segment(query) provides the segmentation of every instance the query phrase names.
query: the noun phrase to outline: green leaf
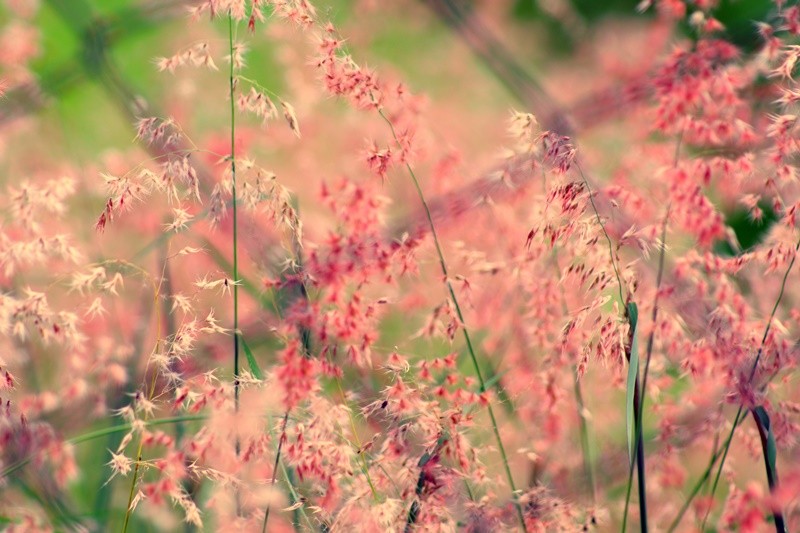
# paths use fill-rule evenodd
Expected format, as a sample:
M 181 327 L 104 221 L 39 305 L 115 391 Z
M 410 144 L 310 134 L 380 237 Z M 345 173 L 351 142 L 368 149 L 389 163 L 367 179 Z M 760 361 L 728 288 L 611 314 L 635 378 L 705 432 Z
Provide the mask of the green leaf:
M 630 462 L 633 463 L 633 433 L 635 421 L 634 420 L 634 396 L 639 370 L 638 339 L 638 308 L 636 304 L 632 302 L 628 304 L 628 318 L 630 325 L 632 338 L 630 350 L 630 358 L 627 378 L 626 399 L 626 427 L 629 458 Z
M 430 460 L 432 456 L 429 452 L 425 452 L 421 457 L 419 461 L 418 462 L 418 467 L 424 467 Z
M 508 369 L 503 371 L 495 374 L 491 376 L 485 381 L 484 385 L 486 390 L 492 389 L 499 381 L 504 375 L 508 373 Z
M 776 481 L 777 477 L 776 464 L 777 449 L 773 431 L 772 430 L 770 420 L 767 412 L 763 406 L 758 406 L 753 410 L 753 414 L 758 418 L 759 422 L 766 431 L 767 433 L 767 443 L 765 451 L 765 458 L 767 466 L 771 473 L 771 478 Z
M 251 350 L 247 344 L 243 336 L 240 334 L 240 339 L 245 352 L 249 367 L 254 376 L 259 380 L 263 380 L 263 373 L 260 368 Z
M 437 442 L 431 452 L 426 451 L 421 457 L 418 463 L 418 467 L 423 467 L 440 451 L 442 447 L 448 439 L 448 433 L 444 433 L 437 438 Z

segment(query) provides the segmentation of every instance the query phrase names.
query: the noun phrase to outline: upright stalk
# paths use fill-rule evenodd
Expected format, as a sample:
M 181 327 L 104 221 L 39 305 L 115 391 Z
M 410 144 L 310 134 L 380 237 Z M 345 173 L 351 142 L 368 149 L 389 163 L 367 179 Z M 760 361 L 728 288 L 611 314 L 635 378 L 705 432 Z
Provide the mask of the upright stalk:
M 140 435 L 136 455 L 136 459 L 130 485 L 125 516 L 122 529 L 122 533 L 127 533 L 132 513 L 132 507 L 134 499 L 135 490 L 139 477 L 143 453 L 144 440 L 142 435 Z M 162 328 L 161 309 L 159 304 L 166 266 L 166 259 L 162 270 L 162 274 L 158 284 L 154 284 L 153 306 L 156 319 L 156 342 L 152 353 L 158 352 L 161 341 Z M 150 384 L 150 388 L 147 392 L 146 381 L 147 369 L 149 365 L 149 359 L 144 370 L 145 391 L 143 391 L 148 397 L 148 402 L 154 398 L 157 381 L 158 370 L 154 368 Z M 145 424 L 149 418 L 146 410 L 144 416 Z
M 487 388 L 471 339 L 460 305 L 450 280 L 446 263 L 430 210 L 418 180 L 410 164 L 406 161 L 405 166 L 410 176 L 424 210 L 434 243 L 440 266 L 450 298 L 454 306 L 458 318 L 462 326 L 462 331 L 475 374 L 479 383 L 481 393 L 486 392 Z M 528 533 L 518 494 L 510 468 L 508 458 L 502 440 L 495 415 L 492 407 L 489 402 L 487 409 L 509 486 L 512 492 L 512 496 L 522 531 Z M 401 146 L 400 142 L 391 121 L 387 118 L 382 109 L 378 108 L 378 113 L 388 125 L 396 143 Z
M 233 265 L 232 269 L 234 309 L 234 333 L 233 337 L 234 353 L 234 384 L 235 406 L 237 413 L 239 406 L 239 333 L 238 308 L 238 235 L 237 212 L 236 167 L 235 158 L 235 106 L 234 93 L 235 89 L 233 32 L 233 18 L 229 12 L 229 39 L 230 61 L 229 85 L 231 136 L 230 134 L 232 189 L 233 253 Z M 237 456 L 238 454 L 238 438 L 237 440 Z
M 676 517 L 670 525 L 668 529 L 668 533 L 673 533 L 677 528 L 695 496 L 699 493 L 701 489 L 709 480 L 714 467 L 717 461 L 723 454 L 723 448 L 715 448 L 710 457 L 707 467 L 692 489 L 689 495 L 681 507 Z M 745 417 L 740 415 L 742 411 L 738 411 L 733 423 L 734 427 L 742 423 Z M 734 434 L 730 433 L 726 440 L 725 445 L 729 444 Z M 724 449 L 727 450 L 727 445 Z
M 144 439 L 140 435 L 136 455 L 136 460 L 134 465 L 134 469 L 130 484 L 126 510 L 122 531 L 123 533 L 127 533 L 132 513 L 132 509 L 136 486 L 139 478 L 140 468 L 143 456 Z M 156 381 L 157 371 L 154 369 L 149 398 L 151 400 L 154 394 Z M 145 421 L 147 421 L 147 416 L 145 413 Z M 158 342 L 156 343 L 156 350 L 158 346 Z
M 645 471 L 644 450 L 643 445 L 641 408 L 642 388 L 640 384 L 639 375 L 637 371 L 634 386 L 634 392 L 633 399 L 635 440 L 631 458 L 624 516 L 623 521 L 623 532 L 627 525 L 627 513 L 631 487 L 632 472 L 635 464 L 638 476 L 638 487 L 641 531 L 644 533 L 648 532 L 647 515 Z M 620 272 L 614 256 L 613 244 L 600 215 L 594 200 L 590 185 L 579 164 L 575 164 L 588 192 L 590 203 L 608 246 L 611 263 L 618 283 L 618 293 L 621 305 L 627 309 L 624 296 Z M 630 317 L 630 313 L 626 310 L 625 317 L 631 327 L 631 348 L 633 343 L 634 327 L 636 327 Z M 631 350 L 627 350 L 630 365 Z
M 620 305 L 625 306 L 625 299 L 623 295 L 623 291 L 621 277 L 617 263 L 614 257 L 613 244 L 600 215 L 597 207 L 594 201 L 593 192 L 590 185 L 579 164 L 576 163 L 576 166 L 588 193 L 590 204 L 595 215 L 597 222 L 601 229 L 607 243 L 609 251 L 610 259 L 616 277 L 618 288 L 618 293 L 620 301 Z
M 233 261 L 232 269 L 233 287 L 233 308 L 234 314 L 233 327 L 234 331 L 233 338 L 234 360 L 234 397 L 235 411 L 238 415 L 239 409 L 240 383 L 239 352 L 238 284 L 238 234 L 237 211 L 236 169 L 235 156 L 235 101 L 234 97 L 235 85 L 234 68 L 233 17 L 230 11 L 228 18 L 230 64 L 229 77 L 230 123 L 231 168 L 232 190 L 232 219 Z M 235 440 L 235 452 L 238 459 L 240 453 L 240 441 L 237 433 Z M 236 491 L 236 511 L 238 517 L 241 513 L 241 504 Z
M 289 411 L 287 409 L 282 422 L 281 433 L 276 451 L 276 455 L 273 467 L 273 473 L 271 481 L 271 486 L 276 485 L 278 469 L 280 465 L 280 461 L 282 449 L 285 438 L 286 429 L 289 415 Z M 265 533 L 266 531 L 271 509 L 271 504 L 268 504 L 266 508 L 261 531 Z
M 651 318 L 652 328 L 647 340 L 645 363 L 640 390 L 637 376 L 635 396 L 636 422 L 636 448 L 637 468 L 640 472 L 639 487 L 640 503 L 646 497 L 643 472 L 645 468 L 644 460 L 643 429 L 643 414 L 647 383 L 654 344 L 656 324 L 658 319 L 660 290 L 665 266 L 667 229 L 671 210 L 671 204 L 667 204 L 661 228 L 661 241 L 654 299 Z M 628 510 L 632 484 L 633 466 L 632 461 L 629 472 L 623 523 L 623 533 L 626 529 Z M 676 144 L 673 163 L 673 168 L 677 168 L 685 128 L 680 131 Z M 639 513 L 646 517 L 646 502 Z

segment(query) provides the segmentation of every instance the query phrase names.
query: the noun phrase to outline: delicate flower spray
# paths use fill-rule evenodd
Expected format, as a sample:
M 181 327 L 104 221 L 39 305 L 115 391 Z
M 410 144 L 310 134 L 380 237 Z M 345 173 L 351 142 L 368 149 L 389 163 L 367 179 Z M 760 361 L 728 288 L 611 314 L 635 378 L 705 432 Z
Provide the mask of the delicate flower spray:
M 798 172 L 797 69 L 800 8 L 786 1 L 767 2 L 750 47 L 736 45 L 718 1 L 642 1 L 638 26 L 598 30 L 579 85 L 562 72 L 552 84 L 538 84 L 517 61 L 493 28 L 511 28 L 501 14 L 506 3 L 476 3 L 471 12 L 450 1 L 352 3 L 360 24 L 341 22 L 336 9 L 306 0 L 205 0 L 185 2 L 190 24 L 172 53 L 153 59 L 149 67 L 167 81 L 164 111 L 127 88 L 100 31 L 79 59 L 132 117 L 133 149 L 101 153 L 89 163 L 55 161 L 21 146 L 42 133 L 17 107 L 49 104 L 26 92 L 35 82 L 38 9 L 81 29 L 58 2 L 5 1 L 14 21 L 0 31 L 0 156 L 7 174 L 0 227 L 0 521 L 11 531 L 111 530 L 328 531 L 527 531 L 653 530 L 790 531 L 800 525 L 798 448 L 797 335 Z M 396 70 L 374 55 L 376 31 L 392 16 L 446 22 L 448 43 L 415 63 L 425 76 Z M 478 80 L 494 75 L 519 100 L 504 125 L 503 106 L 491 106 L 491 85 L 463 83 L 456 95 L 437 96 L 433 71 Z M 539 6 L 571 33 L 580 31 L 571 1 Z M 175 6 L 154 2 L 138 15 L 158 18 Z M 466 69 L 465 54 L 475 54 L 486 67 L 479 75 Z M 559 82 L 559 105 L 546 94 Z M 125 33 L 111 21 L 109 36 Z M 580 61 L 563 58 L 566 72 Z

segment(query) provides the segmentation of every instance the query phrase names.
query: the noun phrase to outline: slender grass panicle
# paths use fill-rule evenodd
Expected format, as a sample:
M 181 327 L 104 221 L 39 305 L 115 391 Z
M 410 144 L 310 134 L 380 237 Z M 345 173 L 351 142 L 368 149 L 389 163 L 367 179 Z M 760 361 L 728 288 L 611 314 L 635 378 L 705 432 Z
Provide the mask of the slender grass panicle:
M 800 246 L 799 121 L 800 6 L 786 1 L 647 0 L 640 2 L 479 2 L 386 0 L 7 0 L 0 2 L 0 477 L 0 529 L 7 531 L 352 531 L 405 533 L 467 531 L 794 531 L 800 529 L 800 393 L 797 385 L 800 286 L 795 265 Z

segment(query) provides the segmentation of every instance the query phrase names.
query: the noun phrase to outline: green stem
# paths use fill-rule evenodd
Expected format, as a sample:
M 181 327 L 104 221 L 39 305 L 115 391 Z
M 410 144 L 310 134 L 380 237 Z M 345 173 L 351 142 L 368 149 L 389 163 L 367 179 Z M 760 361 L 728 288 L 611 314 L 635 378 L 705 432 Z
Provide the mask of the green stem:
M 278 444 L 273 469 L 273 474 L 271 482 L 271 485 L 274 486 L 277 480 L 278 469 L 280 465 L 281 454 L 284 440 L 285 440 L 286 428 L 290 411 L 287 410 L 282 423 L 281 433 Z M 265 533 L 266 531 L 271 509 L 271 503 L 266 506 L 264 519 L 262 525 L 262 533 Z
M 289 419 L 292 419 L 288 411 L 283 416 L 280 441 L 276 451 L 276 458 L 274 465 L 272 484 L 274 486 L 277 481 L 277 472 L 279 468 L 284 476 L 289 494 L 290 503 L 293 507 L 296 503 L 303 501 L 296 491 L 291 473 L 286 467 L 284 461 L 280 461 L 280 456 L 283 439 Z M 308 527 L 307 531 L 312 531 L 315 529 L 305 510 L 304 505 L 302 505 L 293 511 L 293 527 L 295 531 L 300 531 L 299 517 L 300 513 L 306 520 Z M 268 428 L 270 438 L 274 440 L 273 426 L 269 423 Z M 266 531 L 266 524 L 269 516 L 265 516 L 263 524 L 263 530 Z M 269 505 L 265 514 L 269 515 Z
M 634 418 L 635 444 L 633 448 L 626 492 L 626 500 L 623 520 L 622 531 L 626 531 L 628 510 L 632 485 L 632 475 L 635 464 L 638 475 L 638 486 L 641 530 L 646 533 L 648 529 L 647 517 L 644 451 L 642 429 L 642 407 L 641 403 L 643 395 L 638 373 L 635 382 L 634 397 L 633 401 L 635 414 Z M 615 258 L 612 241 L 603 223 L 593 197 L 591 187 L 580 166 L 576 162 L 576 166 L 588 192 L 590 202 L 598 223 L 607 242 L 612 265 L 618 284 L 618 292 L 621 306 L 625 306 L 621 277 Z M 625 318 L 633 329 L 629 315 L 626 311 Z M 663 260 L 661 264 L 663 269 Z
M 457 316 L 462 326 L 462 331 L 474 370 L 479 383 L 481 393 L 486 392 L 486 386 L 462 311 L 450 280 L 446 263 L 430 210 L 418 180 L 410 164 L 406 161 L 405 166 L 412 180 L 421 203 L 424 209 L 434 243 L 442 273 L 452 302 L 455 308 Z M 508 482 L 512 492 L 512 496 L 522 531 L 528 533 L 519 499 L 519 495 L 516 488 L 503 442 L 499 432 L 497 421 L 492 407 L 489 402 L 487 409 Z M 382 109 L 378 108 L 378 113 L 388 125 L 396 143 L 401 147 L 401 144 L 391 121 L 387 118 Z
M 230 138 L 231 152 L 232 195 L 233 241 L 233 259 L 232 276 L 234 284 L 233 288 L 234 308 L 234 333 L 233 337 L 234 351 L 234 388 L 235 406 L 237 413 L 239 408 L 239 331 L 238 308 L 238 240 L 237 201 L 236 176 L 235 149 L 235 101 L 234 97 L 235 85 L 234 68 L 233 19 L 230 12 L 228 17 L 229 27 L 229 39 L 230 61 L 229 86 L 231 132 Z M 237 456 L 239 444 L 237 439 Z
M 598 223 L 607 242 L 611 261 L 618 285 L 618 292 L 620 301 L 620 305 L 625 306 L 625 300 L 623 296 L 623 291 L 621 277 L 615 258 L 612 241 L 607 231 L 594 201 L 593 192 L 589 183 L 582 170 L 581 166 L 576 163 L 576 167 L 587 190 L 590 202 Z
M 672 204 L 668 204 L 663 218 L 661 230 L 661 241 L 654 299 L 651 319 L 652 327 L 647 342 L 645 363 L 640 392 L 638 396 L 638 412 L 636 422 L 636 448 L 633 454 L 643 454 L 644 450 L 643 439 L 643 414 L 646 395 L 646 388 L 653 349 L 659 308 L 659 293 L 665 268 L 666 248 L 666 237 L 669 218 Z M 622 531 L 626 531 L 629 504 L 633 479 L 633 462 L 632 460 L 628 476 L 624 514 Z M 675 149 L 673 168 L 677 168 L 685 129 L 683 129 L 678 136 Z M 645 489 L 640 486 L 640 501 Z M 642 468 L 644 465 L 644 459 L 636 457 L 641 461 Z
M 233 287 L 233 309 L 234 315 L 233 326 L 234 332 L 233 336 L 234 368 L 233 376 L 234 384 L 234 399 L 235 411 L 238 415 L 240 404 L 240 393 L 239 340 L 238 293 L 239 284 L 238 265 L 238 232 L 237 209 L 236 169 L 235 152 L 235 104 L 234 43 L 233 39 L 234 27 L 232 13 L 229 11 L 228 18 L 230 63 L 229 76 L 230 122 L 230 141 L 231 151 L 230 155 L 232 184 L 232 226 L 233 248 L 233 265 L 232 269 Z M 235 495 L 237 516 L 241 516 L 241 503 L 237 489 Z M 240 454 L 240 442 L 238 434 L 235 439 L 235 452 L 237 459 Z
M 712 453 L 707 466 L 700 478 L 693 487 L 678 513 L 678 514 L 669 527 L 668 533 L 672 533 L 677 528 L 695 496 L 699 493 L 701 489 L 710 477 L 711 473 L 716 462 L 723 454 L 723 449 L 719 448 Z M 734 428 L 744 420 L 745 416 L 738 416 L 742 413 L 738 412 L 733 424 Z M 727 453 L 727 446 L 730 442 L 733 436 L 733 428 L 725 443 L 725 449 L 724 453 Z

